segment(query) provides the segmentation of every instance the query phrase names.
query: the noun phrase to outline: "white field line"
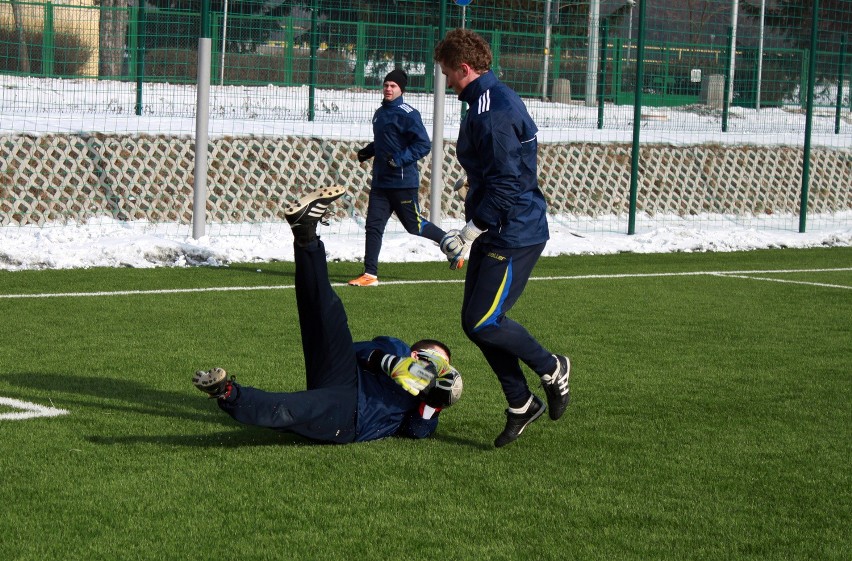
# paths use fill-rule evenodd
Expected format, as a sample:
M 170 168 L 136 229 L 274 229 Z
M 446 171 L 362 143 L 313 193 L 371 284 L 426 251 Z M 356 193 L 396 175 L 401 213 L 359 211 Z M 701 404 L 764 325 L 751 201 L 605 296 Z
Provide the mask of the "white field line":
M 764 281 L 793 284 L 806 285 L 829 288 L 835 288 L 852 290 L 852 286 L 837 285 L 833 284 L 821 283 L 802 281 L 794 281 L 794 280 L 744 275 L 723 274 L 718 276 L 733 278 L 739 278 L 743 279 Z
M 644 278 L 694 276 L 718 276 L 803 284 L 809 284 L 817 286 L 849 289 L 849 286 L 802 282 L 749 276 L 759 274 L 779 274 L 852 271 L 852 267 L 844 268 L 796 269 L 727 271 L 704 271 L 661 273 L 630 273 L 618 274 L 530 277 L 530 281 L 578 280 L 603 279 Z M 294 289 L 294 285 L 266 285 L 259 286 L 210 287 L 200 288 L 110 291 L 24 294 L 0 294 L 0 299 L 20 299 L 86 297 L 102 297 L 171 294 L 220 292 L 278 290 Z M 427 284 L 459 284 L 464 282 L 463 278 L 452 280 L 443 280 L 431 279 L 404 281 L 383 281 L 379 286 L 394 285 Z M 346 287 L 348 283 L 331 283 L 336 287 Z
M 10 398 L 0 397 L 0 405 L 15 409 L 21 410 L 20 412 L 0 413 L 0 420 L 20 420 L 41 417 L 53 417 L 68 414 L 67 410 L 44 406 L 33 403 L 18 400 Z
M 757 274 L 774 274 L 852 271 L 852 268 L 828 268 L 824 269 L 800 269 L 737 271 L 704 271 L 669 273 L 649 273 L 532 277 L 529 281 L 641 278 L 693 276 L 714 276 L 808 285 L 830 288 L 852 289 L 852 286 L 838 285 L 753 276 Z M 123 291 L 24 294 L 0 295 L 0 299 L 83 297 L 99 297 L 168 294 L 271 290 L 293 289 L 295 285 L 274 285 L 276 286 L 234 287 L 220 287 Z M 0 414 L 0 420 L 19 420 L 40 417 L 50 417 L 68 414 L 66 410 L 43 406 L 0 396 L 0 404 L 24 411 Z M 455 280 L 383 281 L 382 285 L 426 284 L 439 284 L 464 283 L 463 279 Z M 347 283 L 333 283 L 332 286 L 347 286 Z

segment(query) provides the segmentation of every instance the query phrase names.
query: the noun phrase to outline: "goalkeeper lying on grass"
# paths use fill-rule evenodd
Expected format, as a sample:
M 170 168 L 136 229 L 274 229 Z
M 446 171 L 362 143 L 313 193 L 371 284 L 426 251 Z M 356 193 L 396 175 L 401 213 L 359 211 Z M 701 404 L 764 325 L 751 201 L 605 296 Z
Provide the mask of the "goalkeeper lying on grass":
M 367 342 L 353 342 L 342 303 L 330 285 L 324 246 L 316 234 L 317 224 L 332 202 L 344 194 L 344 188 L 336 186 L 320 189 L 287 208 L 285 214 L 294 234 L 295 287 L 306 370 L 307 390 L 294 392 L 269 392 L 239 384 L 220 367 L 196 372 L 192 382 L 197 388 L 217 399 L 220 408 L 241 423 L 295 433 L 316 441 L 342 443 L 373 440 L 395 435 L 416 438 L 425 438 L 435 432 L 440 411 L 456 402 L 461 395 L 462 381 L 459 374 L 450 364 L 450 352 L 447 346 L 436 340 L 426 339 L 409 346 L 397 338 L 379 337 Z

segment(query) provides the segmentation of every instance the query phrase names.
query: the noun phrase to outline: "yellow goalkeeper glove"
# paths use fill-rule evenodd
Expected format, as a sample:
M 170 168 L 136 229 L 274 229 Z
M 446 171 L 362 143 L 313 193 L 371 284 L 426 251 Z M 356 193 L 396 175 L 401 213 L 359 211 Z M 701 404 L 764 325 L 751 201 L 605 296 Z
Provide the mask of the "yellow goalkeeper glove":
M 416 360 L 410 357 L 400 357 L 393 355 L 385 355 L 381 361 L 381 368 L 387 374 L 399 385 L 407 392 L 415 396 L 419 395 L 422 390 L 425 389 L 436 376 L 436 372 L 429 362 Z

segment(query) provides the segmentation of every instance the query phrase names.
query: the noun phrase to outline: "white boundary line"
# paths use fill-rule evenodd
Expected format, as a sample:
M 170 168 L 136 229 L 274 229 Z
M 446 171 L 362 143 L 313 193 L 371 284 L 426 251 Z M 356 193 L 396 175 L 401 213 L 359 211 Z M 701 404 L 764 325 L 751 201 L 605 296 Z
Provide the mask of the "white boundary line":
M 852 271 L 852 267 L 844 268 L 765 270 L 741 271 L 706 271 L 663 273 L 647 273 L 534 277 L 529 281 L 641 278 L 689 276 L 712 276 L 807 285 L 829 288 L 852 289 L 852 286 L 848 286 L 754 276 L 758 274 L 777 274 Z M 97 297 L 218 292 L 273 290 L 293 289 L 295 285 L 276 285 L 278 286 L 232 287 L 222 287 L 120 291 L 19 294 L 0 295 L 0 299 L 23 299 L 75 297 Z M 9 398 L 0 397 L 0 404 L 24 411 L 0 414 L 0 420 L 21 420 L 30 418 L 58 416 L 68 414 L 66 410 L 39 405 Z M 383 281 L 382 285 L 431 284 L 455 284 L 464 283 L 464 279 L 454 280 Z M 347 283 L 333 283 L 332 286 L 347 286 Z
M 692 276 L 717 276 L 809 285 L 833 288 L 852 289 L 848 286 L 748 276 L 758 274 L 777 274 L 852 271 L 852 267 L 838 268 L 761 270 L 711 271 L 677 272 L 665 273 L 627 273 L 619 274 L 530 277 L 530 281 L 573 280 L 641 278 Z M 139 290 L 106 291 L 94 292 L 43 293 L 29 294 L 0 294 L 0 299 L 26 299 L 80 297 L 98 297 L 173 294 L 219 292 L 277 290 L 293 289 L 295 285 L 265 285 L 261 286 L 212 287 L 202 288 Z M 427 280 L 393 281 L 382 282 L 381 285 L 438 284 L 459 284 L 464 282 L 464 278 L 452 280 L 441 280 L 433 279 Z M 348 283 L 331 283 L 336 287 L 346 287 Z
M 21 420 L 40 417 L 54 417 L 68 414 L 69 411 L 52 407 L 44 406 L 29 402 L 22 401 L 10 398 L 0 397 L 0 405 L 6 406 L 11 408 L 23 410 L 22 412 L 4 413 L 0 414 L 0 420 Z
M 852 286 L 837 285 L 833 284 L 821 283 L 802 281 L 797 281 L 765 277 L 760 277 L 744 275 L 734 275 L 725 274 L 721 275 L 717 275 L 722 277 L 737 278 L 752 280 L 767 281 L 773 282 L 794 284 L 815 286 L 819 287 L 834 288 L 852 290 Z

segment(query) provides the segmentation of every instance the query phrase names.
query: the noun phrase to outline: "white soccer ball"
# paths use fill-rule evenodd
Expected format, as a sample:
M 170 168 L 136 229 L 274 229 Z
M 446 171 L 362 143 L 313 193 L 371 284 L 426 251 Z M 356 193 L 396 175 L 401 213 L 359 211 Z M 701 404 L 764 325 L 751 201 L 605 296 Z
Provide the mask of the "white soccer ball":
M 437 379 L 433 390 L 435 396 L 444 403 L 443 407 L 448 407 L 456 403 L 461 397 L 463 390 L 463 383 L 461 375 L 456 370 Z

